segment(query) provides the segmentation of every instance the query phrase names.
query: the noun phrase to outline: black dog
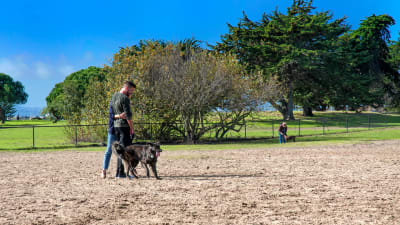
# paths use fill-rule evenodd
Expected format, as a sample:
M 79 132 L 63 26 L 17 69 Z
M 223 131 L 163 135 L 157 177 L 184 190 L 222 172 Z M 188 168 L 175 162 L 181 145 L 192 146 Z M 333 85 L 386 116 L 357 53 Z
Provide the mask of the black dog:
M 293 140 L 293 142 L 296 142 L 296 136 L 285 136 L 286 141 Z
M 162 151 L 158 143 L 135 143 L 132 145 L 125 147 L 121 146 L 117 140 L 112 146 L 113 151 L 119 156 L 120 156 L 123 161 L 124 165 L 126 169 L 126 174 L 129 175 L 129 170 L 133 176 L 133 177 L 138 178 L 135 168 L 139 162 L 146 168 L 146 174 L 148 178 L 150 175 L 147 165 L 148 163 L 151 167 L 154 175 L 157 179 L 161 179 L 157 173 L 156 167 L 157 159 L 159 155 Z
M 145 167 L 147 177 L 150 177 L 149 169 L 148 169 L 147 165 L 150 165 L 152 169 L 154 176 L 158 179 L 162 179 L 158 176 L 157 172 L 156 167 L 157 160 L 162 150 L 159 143 L 153 143 L 145 142 L 139 143 L 141 142 L 137 142 L 132 144 L 134 145 L 129 146 L 134 149 L 137 154 L 139 155 L 139 159 L 141 163 L 141 165 Z

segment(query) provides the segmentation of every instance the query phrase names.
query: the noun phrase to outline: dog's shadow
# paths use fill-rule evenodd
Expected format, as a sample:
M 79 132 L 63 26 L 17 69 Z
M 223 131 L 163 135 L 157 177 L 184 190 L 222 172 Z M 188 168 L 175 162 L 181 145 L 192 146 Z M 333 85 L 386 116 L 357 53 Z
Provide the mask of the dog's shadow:
M 213 174 L 209 174 L 189 175 L 183 175 L 181 176 L 177 175 L 171 176 L 165 175 L 167 176 L 160 176 L 164 179 L 184 180 L 219 180 L 227 178 L 257 178 L 266 177 L 266 175 L 260 173 L 258 174 Z

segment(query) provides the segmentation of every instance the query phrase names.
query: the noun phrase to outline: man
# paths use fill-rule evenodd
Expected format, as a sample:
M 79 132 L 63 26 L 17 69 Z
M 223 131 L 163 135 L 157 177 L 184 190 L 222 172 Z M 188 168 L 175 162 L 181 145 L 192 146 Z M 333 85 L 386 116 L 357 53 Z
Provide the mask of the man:
M 120 114 L 115 116 L 112 108 L 112 104 L 110 101 L 109 112 L 109 118 L 108 129 L 107 148 L 104 156 L 103 167 L 101 175 L 102 178 L 106 178 L 107 171 L 111 157 L 112 153 L 112 147 L 111 147 L 113 142 L 116 141 L 115 131 L 114 126 L 114 120 L 119 118 L 126 119 L 125 114 L 125 113 Z
M 136 85 L 130 81 L 126 81 L 120 91 L 116 93 L 112 96 L 111 101 L 112 108 L 114 115 L 118 115 L 124 113 L 125 113 L 125 119 L 119 118 L 114 120 L 114 126 L 116 138 L 120 142 L 122 146 L 126 147 L 130 145 L 132 141 L 131 137 L 133 136 L 134 132 L 133 128 L 132 115 L 130 104 L 129 96 L 131 96 L 136 89 Z M 126 177 L 123 166 L 122 161 L 119 157 L 117 163 L 117 170 L 116 177 L 119 178 Z
M 278 130 L 279 134 L 279 140 L 281 144 L 284 143 L 286 143 L 287 130 L 287 126 L 285 122 L 281 122 L 283 123 L 280 125 Z

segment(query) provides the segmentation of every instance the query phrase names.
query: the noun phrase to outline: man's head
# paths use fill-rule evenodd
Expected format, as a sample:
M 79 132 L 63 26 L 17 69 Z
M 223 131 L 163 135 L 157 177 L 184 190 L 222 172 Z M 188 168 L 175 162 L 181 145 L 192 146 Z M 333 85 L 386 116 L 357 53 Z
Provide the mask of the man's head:
M 283 121 L 282 126 L 285 127 L 287 126 L 285 121 L 284 123 Z
M 122 93 L 128 96 L 129 98 L 132 95 L 136 88 L 136 86 L 133 82 L 129 81 L 125 81 L 122 90 L 121 88 L 121 93 Z

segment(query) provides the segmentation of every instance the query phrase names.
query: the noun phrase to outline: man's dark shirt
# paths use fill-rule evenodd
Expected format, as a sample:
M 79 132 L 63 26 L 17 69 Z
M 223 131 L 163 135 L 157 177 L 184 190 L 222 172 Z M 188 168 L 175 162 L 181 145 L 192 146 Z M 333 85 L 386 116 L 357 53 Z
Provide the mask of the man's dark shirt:
M 111 101 L 112 109 L 115 115 L 121 114 L 121 113 L 125 112 L 126 119 L 118 119 L 114 120 L 114 127 L 129 127 L 127 120 L 131 120 L 132 118 L 132 113 L 130 107 L 130 101 L 128 97 L 124 94 L 117 92 L 112 96 Z
M 287 129 L 287 127 L 285 127 L 281 124 L 279 127 L 278 131 L 284 135 L 286 135 Z

